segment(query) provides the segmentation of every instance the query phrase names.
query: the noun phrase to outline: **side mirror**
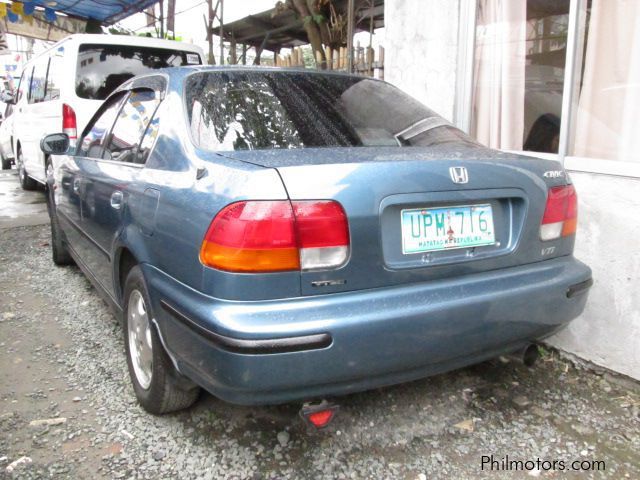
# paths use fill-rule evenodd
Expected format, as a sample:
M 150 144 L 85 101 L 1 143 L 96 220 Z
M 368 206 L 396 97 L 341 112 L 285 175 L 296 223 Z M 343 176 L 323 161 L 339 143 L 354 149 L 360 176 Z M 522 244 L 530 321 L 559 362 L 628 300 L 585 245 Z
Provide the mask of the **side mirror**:
M 68 150 L 70 145 L 70 141 L 68 135 L 64 133 L 57 133 L 44 136 L 41 140 L 40 144 L 40 148 L 42 152 L 48 155 L 52 154 L 57 155 L 65 154 Z

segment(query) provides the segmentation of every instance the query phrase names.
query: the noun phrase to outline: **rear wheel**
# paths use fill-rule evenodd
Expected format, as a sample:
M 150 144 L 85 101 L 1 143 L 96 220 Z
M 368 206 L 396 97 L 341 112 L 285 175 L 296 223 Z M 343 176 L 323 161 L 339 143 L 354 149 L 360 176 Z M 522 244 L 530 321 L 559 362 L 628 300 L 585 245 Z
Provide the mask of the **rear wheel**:
M 23 190 L 35 190 L 37 187 L 37 182 L 30 177 L 28 175 L 24 166 L 24 161 L 23 154 L 20 148 L 18 151 L 17 159 L 19 178 L 20 184 Z
M 60 227 L 55 207 L 53 196 L 53 170 L 51 160 L 47 159 L 46 167 L 47 183 L 46 193 L 47 195 L 47 204 L 51 228 L 51 238 L 52 258 L 54 263 L 59 266 L 72 264 L 73 260 L 68 250 L 64 233 Z
M 2 166 L 2 170 L 7 170 L 11 168 L 11 159 L 6 158 L 2 152 L 0 150 L 0 158 Z
M 155 414 L 162 414 L 186 408 L 192 405 L 198 397 L 200 391 L 198 387 L 187 389 L 181 388 L 178 374 L 172 364 L 160 341 L 157 331 L 152 322 L 153 316 L 148 294 L 142 273 L 139 267 L 135 265 L 127 276 L 124 295 L 125 319 L 125 346 L 129 371 L 135 394 L 142 407 L 149 412 Z

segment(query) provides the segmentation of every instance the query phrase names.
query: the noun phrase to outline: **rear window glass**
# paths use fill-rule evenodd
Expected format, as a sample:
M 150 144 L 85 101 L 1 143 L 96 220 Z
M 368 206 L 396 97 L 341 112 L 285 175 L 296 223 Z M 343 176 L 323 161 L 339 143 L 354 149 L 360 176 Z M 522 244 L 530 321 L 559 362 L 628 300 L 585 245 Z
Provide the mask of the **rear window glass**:
M 202 148 L 217 151 L 340 146 L 429 146 L 452 142 L 475 143 L 472 139 L 416 100 L 389 84 L 371 79 L 346 76 L 289 72 L 202 72 L 191 75 L 187 81 L 185 92 L 189 123 L 195 143 Z
M 200 64 L 201 60 L 199 55 L 191 52 L 176 50 L 123 45 L 99 45 L 85 44 L 80 46 L 76 74 L 76 94 L 81 98 L 103 100 L 121 84 L 132 77 L 161 68 Z

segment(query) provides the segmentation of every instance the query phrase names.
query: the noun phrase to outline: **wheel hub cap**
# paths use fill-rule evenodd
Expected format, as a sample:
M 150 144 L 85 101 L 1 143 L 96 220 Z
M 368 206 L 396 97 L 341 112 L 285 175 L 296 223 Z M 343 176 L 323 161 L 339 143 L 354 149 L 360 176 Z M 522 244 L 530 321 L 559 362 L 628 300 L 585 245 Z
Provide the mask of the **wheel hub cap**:
M 146 306 L 142 294 L 137 290 L 133 290 L 129 298 L 127 315 L 128 317 L 128 334 L 129 348 L 132 364 L 136 378 L 142 388 L 148 389 L 151 383 L 153 362 L 153 354 L 151 332 L 150 324 Z

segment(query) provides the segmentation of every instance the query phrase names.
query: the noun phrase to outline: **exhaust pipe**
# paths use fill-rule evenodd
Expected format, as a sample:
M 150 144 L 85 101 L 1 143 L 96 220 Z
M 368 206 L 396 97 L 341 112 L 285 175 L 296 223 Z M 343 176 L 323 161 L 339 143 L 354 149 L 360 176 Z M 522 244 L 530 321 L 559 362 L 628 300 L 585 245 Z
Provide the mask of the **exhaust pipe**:
M 509 360 L 518 362 L 528 367 L 533 367 L 539 357 L 538 347 L 534 344 L 529 344 L 521 349 L 511 353 L 506 356 Z

